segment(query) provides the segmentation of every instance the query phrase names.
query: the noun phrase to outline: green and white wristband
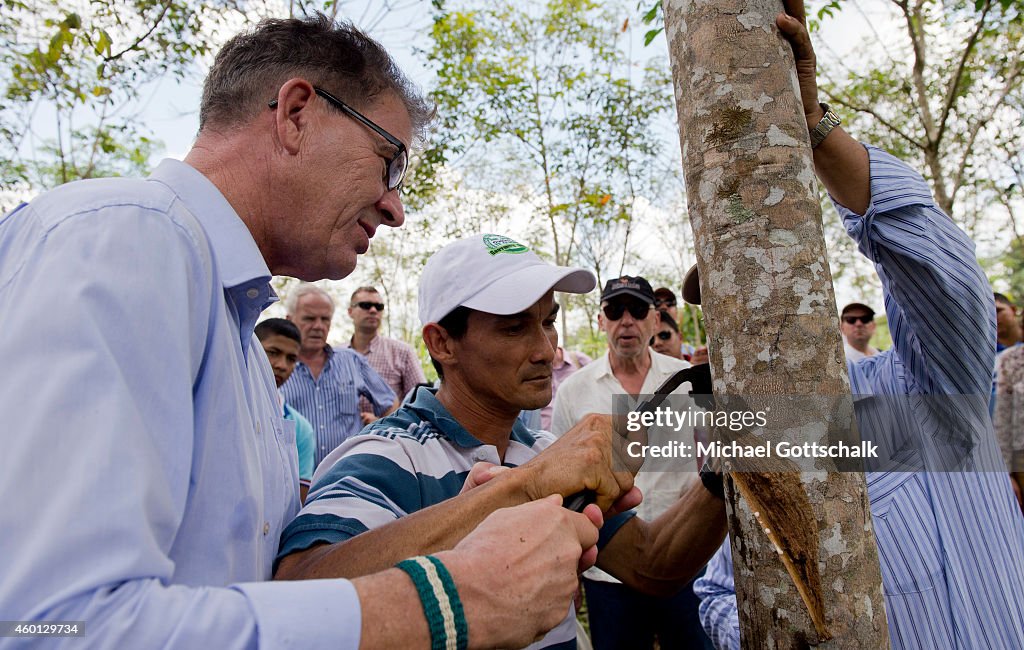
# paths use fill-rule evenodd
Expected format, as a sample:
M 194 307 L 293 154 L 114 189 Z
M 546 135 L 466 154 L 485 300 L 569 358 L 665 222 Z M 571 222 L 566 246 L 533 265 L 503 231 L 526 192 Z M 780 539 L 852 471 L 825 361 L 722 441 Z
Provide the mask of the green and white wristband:
M 434 556 L 418 556 L 401 562 L 395 566 L 409 575 L 417 590 L 429 627 L 432 643 L 431 650 L 465 650 L 468 645 L 468 627 L 455 584 L 450 574 L 441 561 Z

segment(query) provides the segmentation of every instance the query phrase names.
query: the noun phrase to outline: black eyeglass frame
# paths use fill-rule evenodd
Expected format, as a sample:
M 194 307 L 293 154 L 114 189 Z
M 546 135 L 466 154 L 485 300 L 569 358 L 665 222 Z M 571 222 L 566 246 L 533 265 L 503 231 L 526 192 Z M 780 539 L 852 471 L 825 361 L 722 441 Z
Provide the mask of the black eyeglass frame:
M 408 151 L 405 145 L 397 138 L 368 118 L 341 100 L 321 88 L 314 86 L 315 93 L 339 110 L 366 126 L 382 137 L 389 143 L 396 147 L 396 152 L 387 162 L 385 184 L 389 192 L 400 188 L 405 178 L 408 168 Z M 401 168 L 396 182 L 392 183 L 393 172 L 391 167 L 402 157 Z M 278 102 L 276 98 L 268 103 L 269 108 L 276 109 Z
M 371 307 L 375 309 L 378 313 L 382 313 L 385 308 L 385 304 L 371 301 L 360 301 L 352 304 L 353 307 L 357 307 L 365 311 L 369 311 Z

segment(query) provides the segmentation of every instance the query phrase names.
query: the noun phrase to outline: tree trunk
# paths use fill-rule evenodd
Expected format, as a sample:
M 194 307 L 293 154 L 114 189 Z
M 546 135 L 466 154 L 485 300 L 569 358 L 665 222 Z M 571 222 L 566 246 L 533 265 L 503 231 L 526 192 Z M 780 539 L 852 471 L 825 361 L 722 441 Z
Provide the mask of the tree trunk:
M 676 93 L 689 213 L 694 231 L 708 341 L 716 396 L 742 396 L 748 405 L 773 396 L 828 396 L 837 400 L 850 391 L 823 233 L 807 130 L 800 101 L 791 49 L 773 23 L 783 4 L 777 0 L 663 0 Z M 742 642 L 745 648 L 790 650 L 827 642 L 827 648 L 886 648 L 889 644 L 879 566 L 863 473 L 787 471 L 766 473 L 734 472 L 727 481 L 727 497 Z M 836 417 L 818 400 L 823 409 L 789 409 L 783 424 L 786 431 L 814 428 L 824 440 Z

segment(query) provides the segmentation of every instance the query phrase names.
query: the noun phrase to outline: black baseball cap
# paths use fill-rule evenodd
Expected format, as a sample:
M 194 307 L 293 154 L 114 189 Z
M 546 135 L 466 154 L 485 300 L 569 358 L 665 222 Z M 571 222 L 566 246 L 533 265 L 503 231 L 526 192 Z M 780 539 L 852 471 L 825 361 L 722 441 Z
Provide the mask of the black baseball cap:
M 601 297 L 601 302 L 623 295 L 629 295 L 640 299 L 649 304 L 654 305 L 654 292 L 650 284 L 645 278 L 638 276 L 623 276 L 607 282 L 602 292 Z
M 846 315 L 848 311 L 855 309 L 861 310 L 867 313 L 867 316 L 874 317 L 875 311 L 870 307 L 862 303 L 856 302 L 852 302 L 843 307 L 841 312 L 841 316 Z

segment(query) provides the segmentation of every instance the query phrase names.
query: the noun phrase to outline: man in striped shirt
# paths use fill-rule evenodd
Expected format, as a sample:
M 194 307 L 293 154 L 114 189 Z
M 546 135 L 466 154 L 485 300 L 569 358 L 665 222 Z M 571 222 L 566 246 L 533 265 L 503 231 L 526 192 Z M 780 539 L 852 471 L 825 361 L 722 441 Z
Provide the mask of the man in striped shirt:
M 316 434 L 315 463 L 319 464 L 330 451 L 361 430 L 364 424 L 359 405 L 359 397 L 367 399 L 374 415 L 381 416 L 394 410 L 398 403 L 395 394 L 363 357 L 354 351 L 343 347 L 336 350 L 326 342 L 335 308 L 333 300 L 329 294 L 312 284 L 302 284 L 290 293 L 286 301 L 288 319 L 296 323 L 302 334 L 299 362 L 290 379 L 280 389 L 286 400 L 306 416 L 312 423 Z
M 550 400 L 558 305 L 553 298 L 556 290 L 582 294 L 594 288 L 595 278 L 587 271 L 549 265 L 516 241 L 498 235 L 476 235 L 448 245 L 428 261 L 421 279 L 419 305 L 424 340 L 442 382 L 438 389 L 422 387 L 394 414 L 379 421 L 332 452 L 316 472 L 308 503 L 283 533 L 277 578 L 312 578 L 327 574 L 358 575 L 388 566 L 408 555 L 426 554 L 453 546 L 493 509 L 557 493 L 567 496 L 588 487 L 598 494 L 598 504 L 612 514 L 637 504 L 637 492 L 629 491 L 613 506 L 613 499 L 633 485 L 630 473 L 612 470 L 611 416 L 589 415 L 557 441 L 551 433 L 529 430 L 516 419 L 520 410 L 540 408 Z M 725 536 L 724 504 L 698 483 L 691 486 L 665 514 L 649 524 L 627 512 L 610 520 L 602 528 L 598 565 L 632 586 L 656 593 L 670 593 L 693 578 Z M 533 647 L 575 647 L 576 627 L 571 610 L 564 621 Z M 418 523 L 412 534 L 396 535 L 387 524 L 405 516 Z M 460 496 L 475 463 L 491 464 L 485 471 L 476 470 L 470 485 L 483 484 Z M 515 551 L 496 547 L 496 554 Z
M 391 388 L 400 401 L 416 386 L 426 382 L 420 361 L 412 347 L 405 342 L 379 334 L 385 304 L 376 288 L 372 286 L 362 286 L 352 293 L 348 312 L 354 327 L 354 332 L 347 346 L 362 355 L 370 365 Z M 365 424 L 378 419 L 372 412 L 372 406 L 366 398 L 360 398 L 360 407 Z
M 1001 462 L 986 410 L 994 357 L 994 308 L 988 283 L 975 258 L 973 242 L 934 204 L 927 183 L 907 166 L 879 149 L 863 146 L 837 127 L 813 150 L 816 170 L 861 252 L 874 262 L 882 283 L 894 348 L 848 365 L 852 391 L 855 396 L 907 396 L 858 400 L 858 425 L 865 440 L 913 439 L 925 445 L 905 460 L 920 471 L 871 471 L 866 478 L 880 563 L 892 647 L 925 650 L 975 648 L 1007 650 L 1024 647 L 1024 526 Z M 718 648 L 739 648 L 740 634 L 730 548 L 725 543 L 697 584 L 703 625 Z M 813 50 L 802 21 L 780 16 L 778 23 L 795 48 L 809 129 L 822 119 L 814 78 Z M 935 464 L 933 451 L 958 440 L 967 443 L 969 460 L 960 469 Z M 881 415 L 871 404 L 885 401 L 909 408 L 904 413 Z

